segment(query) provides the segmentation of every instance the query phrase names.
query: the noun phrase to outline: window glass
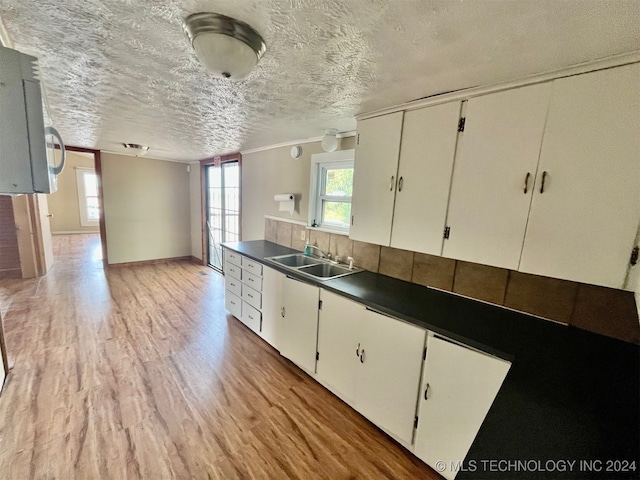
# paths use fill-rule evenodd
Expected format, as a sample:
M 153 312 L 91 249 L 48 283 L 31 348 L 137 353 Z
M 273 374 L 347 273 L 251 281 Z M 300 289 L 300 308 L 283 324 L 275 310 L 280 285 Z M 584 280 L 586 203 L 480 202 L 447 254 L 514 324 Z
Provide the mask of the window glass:
M 330 201 L 323 201 L 323 219 L 321 223 L 342 228 L 348 228 L 350 223 L 351 209 L 351 204 L 346 202 Z
M 353 168 L 329 168 L 325 170 L 326 174 L 325 179 L 325 190 L 324 194 L 327 196 L 352 196 Z

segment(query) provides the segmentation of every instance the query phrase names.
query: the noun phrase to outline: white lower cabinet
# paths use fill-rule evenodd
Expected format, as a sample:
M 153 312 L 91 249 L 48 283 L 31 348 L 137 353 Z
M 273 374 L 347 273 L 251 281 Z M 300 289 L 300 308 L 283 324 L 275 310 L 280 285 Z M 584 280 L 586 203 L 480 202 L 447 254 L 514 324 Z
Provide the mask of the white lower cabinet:
M 225 257 L 225 279 L 225 305 L 227 310 L 240 319 L 282 354 L 318 380 L 363 415 L 449 479 L 453 479 L 458 471 L 454 467 L 464 460 L 510 368 L 508 362 L 429 334 L 425 361 L 424 352 L 427 330 L 368 309 L 364 305 L 315 286 L 291 278 L 271 268 L 249 261 L 235 253 Z M 437 461 L 445 462 L 447 469 L 442 472 Z M 243 262 L 243 269 L 237 268 Z
M 279 327 L 281 322 L 282 294 L 282 285 L 285 275 L 271 268 L 263 266 L 262 289 L 262 327 L 259 335 L 272 346 L 279 350 L 277 339 Z
M 280 353 L 310 373 L 315 373 L 318 320 L 319 288 L 285 276 L 282 285 L 282 315 L 281 327 L 278 332 L 277 341 Z
M 426 331 L 420 328 L 369 310 L 363 306 L 322 289 L 322 306 L 320 313 L 318 340 L 318 376 L 347 400 L 361 413 L 375 424 L 407 444 L 412 443 L 416 405 Z
M 453 479 L 457 473 L 455 466 L 464 460 L 509 370 L 511 363 L 433 336 L 428 339 L 427 352 L 418 412 L 419 418 L 414 449 L 416 455 L 435 469 L 438 462 L 444 462 L 446 468 L 443 472 L 439 467 L 438 472 L 448 479 Z
M 318 338 L 318 348 L 319 358 L 317 364 L 317 376 L 338 395 L 350 404 L 355 406 L 356 388 L 356 376 L 359 365 L 359 356 L 361 344 L 359 340 L 362 322 L 366 309 L 363 305 L 351 301 L 325 290 L 321 290 L 322 307 L 319 313 Z

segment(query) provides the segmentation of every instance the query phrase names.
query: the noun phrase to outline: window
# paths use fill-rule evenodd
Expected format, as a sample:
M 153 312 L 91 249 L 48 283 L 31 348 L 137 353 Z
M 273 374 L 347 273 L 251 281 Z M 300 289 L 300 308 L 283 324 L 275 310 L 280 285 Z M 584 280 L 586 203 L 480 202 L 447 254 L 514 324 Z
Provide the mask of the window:
M 99 216 L 99 203 L 97 179 L 94 169 L 76 167 L 76 174 L 78 197 L 80 220 L 81 226 L 98 226 Z
M 351 218 L 351 203 L 354 167 L 354 149 L 336 152 L 313 155 L 312 160 L 310 194 L 309 225 L 315 227 L 341 232 L 348 232 Z

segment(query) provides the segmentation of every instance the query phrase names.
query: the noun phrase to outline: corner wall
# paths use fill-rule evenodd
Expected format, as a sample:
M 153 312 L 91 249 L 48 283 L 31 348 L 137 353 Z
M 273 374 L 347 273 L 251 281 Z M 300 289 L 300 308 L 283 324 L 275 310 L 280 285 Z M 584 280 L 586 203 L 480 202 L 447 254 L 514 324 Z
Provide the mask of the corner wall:
M 132 262 L 161 259 L 191 256 L 190 206 L 189 197 L 189 175 L 186 164 L 147 158 L 135 157 L 101 152 L 105 218 L 109 264 Z

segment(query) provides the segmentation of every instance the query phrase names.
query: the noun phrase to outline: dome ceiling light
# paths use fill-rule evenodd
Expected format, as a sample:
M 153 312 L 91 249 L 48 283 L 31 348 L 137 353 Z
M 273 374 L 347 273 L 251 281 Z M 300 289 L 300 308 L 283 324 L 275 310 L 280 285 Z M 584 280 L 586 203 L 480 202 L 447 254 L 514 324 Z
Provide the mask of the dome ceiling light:
M 330 129 L 326 130 L 325 134 L 321 141 L 321 146 L 325 152 L 335 152 L 340 145 L 340 140 L 337 136 L 339 132 L 337 129 Z
M 203 12 L 190 15 L 184 20 L 183 28 L 193 47 L 199 60 L 206 68 L 217 76 L 237 80 L 245 78 L 255 66 L 266 51 L 266 46 L 264 40 L 250 25 L 235 19 L 220 14 Z

